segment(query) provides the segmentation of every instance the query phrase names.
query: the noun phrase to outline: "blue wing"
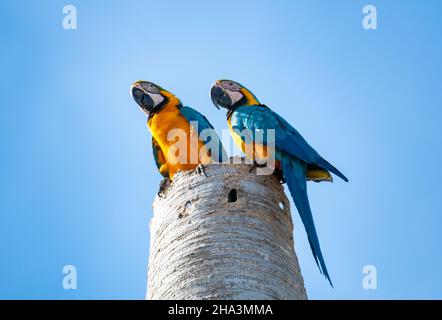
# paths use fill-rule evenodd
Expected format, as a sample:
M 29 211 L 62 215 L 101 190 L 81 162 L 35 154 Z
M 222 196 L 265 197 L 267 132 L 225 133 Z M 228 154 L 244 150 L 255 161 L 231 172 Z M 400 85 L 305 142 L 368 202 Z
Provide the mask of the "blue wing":
M 155 162 L 157 167 L 159 171 L 165 178 L 169 178 L 169 174 L 166 167 L 162 167 L 166 162 L 163 152 L 160 146 L 153 136 L 152 138 L 152 149 Z
M 198 124 L 198 135 L 200 136 L 202 131 L 206 129 L 211 129 L 214 135 L 215 133 L 219 143 L 218 144 L 219 146 L 218 150 L 211 150 L 211 157 L 214 161 L 219 162 L 224 162 L 227 158 L 227 154 L 218 135 L 216 133 L 214 128 L 205 116 L 188 106 L 180 107 L 180 112 L 190 123 L 195 122 Z M 210 140 L 205 142 L 208 143 Z
M 296 129 L 291 126 L 286 120 L 265 106 L 244 106 L 236 109 L 231 116 L 231 122 L 232 128 L 241 131 L 246 128 L 253 131 L 258 130 L 275 129 L 275 146 L 277 151 L 286 153 L 301 160 L 307 164 L 314 165 L 329 171 L 335 174 L 348 183 L 348 179 L 336 168 L 318 154 L 307 142 Z M 267 144 L 265 134 L 262 143 Z
M 291 125 L 281 117 L 270 109 L 264 106 L 244 106 L 236 109 L 233 113 L 230 119 L 230 123 L 233 129 L 241 132 L 245 129 L 249 129 L 254 137 L 260 139 L 257 143 L 267 144 L 269 138 L 266 134 L 262 135 L 255 135 L 255 130 L 260 130 L 275 129 L 275 139 L 276 155 L 281 162 L 282 171 L 287 183 L 290 193 L 297 208 L 305 228 L 313 255 L 320 270 L 332 284 L 321 250 L 308 198 L 306 182 L 306 171 L 308 165 L 315 165 L 334 173 L 346 181 L 349 181 L 342 173 L 321 157 Z

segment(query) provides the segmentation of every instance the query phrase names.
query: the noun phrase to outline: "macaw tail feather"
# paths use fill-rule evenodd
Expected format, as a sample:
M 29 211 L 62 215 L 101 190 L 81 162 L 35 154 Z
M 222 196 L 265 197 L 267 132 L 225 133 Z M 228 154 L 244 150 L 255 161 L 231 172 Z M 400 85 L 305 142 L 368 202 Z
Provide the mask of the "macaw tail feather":
M 321 159 L 321 160 L 316 163 L 316 164 L 325 169 L 333 173 L 342 179 L 346 182 L 348 182 L 349 181 L 347 177 L 343 174 L 336 168 L 326 160 L 322 158 Z
M 297 208 L 305 228 L 313 255 L 321 273 L 329 280 L 331 286 L 333 287 L 320 247 L 319 241 L 315 227 L 307 193 L 306 174 L 306 164 L 288 155 L 284 155 L 282 158 L 282 170 L 290 192 L 294 202 Z

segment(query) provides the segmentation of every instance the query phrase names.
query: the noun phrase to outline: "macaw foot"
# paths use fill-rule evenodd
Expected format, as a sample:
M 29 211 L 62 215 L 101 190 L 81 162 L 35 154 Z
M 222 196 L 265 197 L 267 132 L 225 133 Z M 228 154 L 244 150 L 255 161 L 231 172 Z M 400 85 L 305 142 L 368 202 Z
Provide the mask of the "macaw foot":
M 286 179 L 284 178 L 282 170 L 280 168 L 276 168 L 273 174 L 277 177 L 280 182 L 280 184 L 282 184 L 286 183 Z
M 249 171 L 249 173 L 250 175 L 253 171 L 254 170 L 257 168 L 262 168 L 267 166 L 267 164 L 258 164 L 258 163 L 254 161 L 252 166 L 251 167 Z
M 170 184 L 171 183 L 170 179 L 166 178 L 165 178 L 160 182 L 159 189 L 157 195 L 162 198 L 164 198 L 164 194 L 167 188 Z
M 201 175 L 202 174 L 204 174 L 205 177 L 208 177 L 205 171 L 205 167 L 204 165 L 200 163 L 196 168 L 197 173 Z

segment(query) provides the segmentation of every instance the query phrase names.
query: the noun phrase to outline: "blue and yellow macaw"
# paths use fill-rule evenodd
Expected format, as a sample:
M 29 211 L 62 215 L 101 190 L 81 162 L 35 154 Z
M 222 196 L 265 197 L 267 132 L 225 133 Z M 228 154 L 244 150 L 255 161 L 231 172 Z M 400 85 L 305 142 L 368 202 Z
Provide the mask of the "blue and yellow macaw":
M 239 134 L 245 129 L 254 132 L 274 129 L 274 152 L 276 172 L 286 182 L 305 228 L 314 258 L 321 272 L 332 283 L 323 258 L 308 198 L 306 181 L 310 180 L 318 182 L 323 181 L 332 181 L 331 171 L 348 183 L 348 180 L 342 173 L 323 158 L 310 146 L 297 130 L 290 125 L 286 120 L 266 106 L 261 104 L 253 93 L 239 83 L 229 80 L 219 80 L 212 86 L 210 95 L 213 103 L 217 108 L 221 107 L 227 109 L 227 122 L 235 143 L 245 152 L 247 157 L 260 158 L 260 162 L 273 153 L 265 147 L 271 144 L 266 135 L 255 135 L 255 140 L 251 142 L 246 140 L 244 135 Z M 252 154 L 246 151 L 247 147 L 252 150 Z M 248 142 L 254 146 L 247 146 Z
M 151 82 L 145 81 L 137 81 L 130 87 L 130 93 L 143 112 L 147 114 L 148 118 L 147 123 L 152 135 L 152 145 L 154 158 L 159 171 L 165 178 L 172 180 L 175 174 L 179 171 L 186 171 L 196 169 L 199 165 L 203 165 L 215 162 L 222 162 L 226 160 L 227 156 L 219 138 L 207 118 L 197 111 L 187 106 L 183 106 L 180 100 L 168 91 L 157 85 Z M 209 148 L 207 143 L 211 141 L 201 141 L 200 135 L 203 130 L 211 130 L 210 139 L 217 138 L 217 148 Z M 186 152 L 185 159 L 180 158 L 179 150 L 170 149 L 176 147 L 176 142 L 185 143 L 184 147 Z M 170 133 L 180 128 L 184 134 L 184 141 L 177 141 Z M 212 140 L 212 147 L 215 143 Z

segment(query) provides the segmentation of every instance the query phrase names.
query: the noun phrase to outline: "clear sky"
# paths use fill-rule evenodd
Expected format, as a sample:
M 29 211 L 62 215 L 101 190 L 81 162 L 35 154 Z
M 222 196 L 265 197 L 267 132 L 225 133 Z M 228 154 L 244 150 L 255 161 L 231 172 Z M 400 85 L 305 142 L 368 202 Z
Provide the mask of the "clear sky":
M 442 71 L 441 8 L 440 1 L 239 1 L 2 1 L 0 25 L 0 137 L 2 148 L 0 164 L 0 298 L 34 298 L 78 299 L 101 298 L 143 299 L 145 295 L 151 204 L 161 178 L 154 165 L 146 119 L 129 95 L 129 86 L 137 79 L 151 80 L 172 91 L 185 103 L 205 113 L 219 131 L 226 127 L 224 113 L 213 108 L 208 93 L 211 85 L 217 78 L 232 78 L 247 86 L 258 98 L 292 123 L 317 150 L 351 179 L 347 184 L 335 178 L 335 183 L 309 184 L 310 199 L 325 259 L 335 286 L 333 290 L 316 268 L 298 213 L 293 209 L 296 248 L 309 297 L 315 299 L 442 298 L 442 234 L 441 169 Z M 66 30 L 62 28 L 63 8 L 68 3 L 77 7 L 78 30 Z M 362 7 L 374 3 L 378 14 L 378 30 L 364 30 Z M 64 265 L 75 265 L 78 273 L 78 290 L 64 290 L 62 284 Z M 365 290 L 362 285 L 364 265 L 374 265 L 377 270 L 377 290 Z

